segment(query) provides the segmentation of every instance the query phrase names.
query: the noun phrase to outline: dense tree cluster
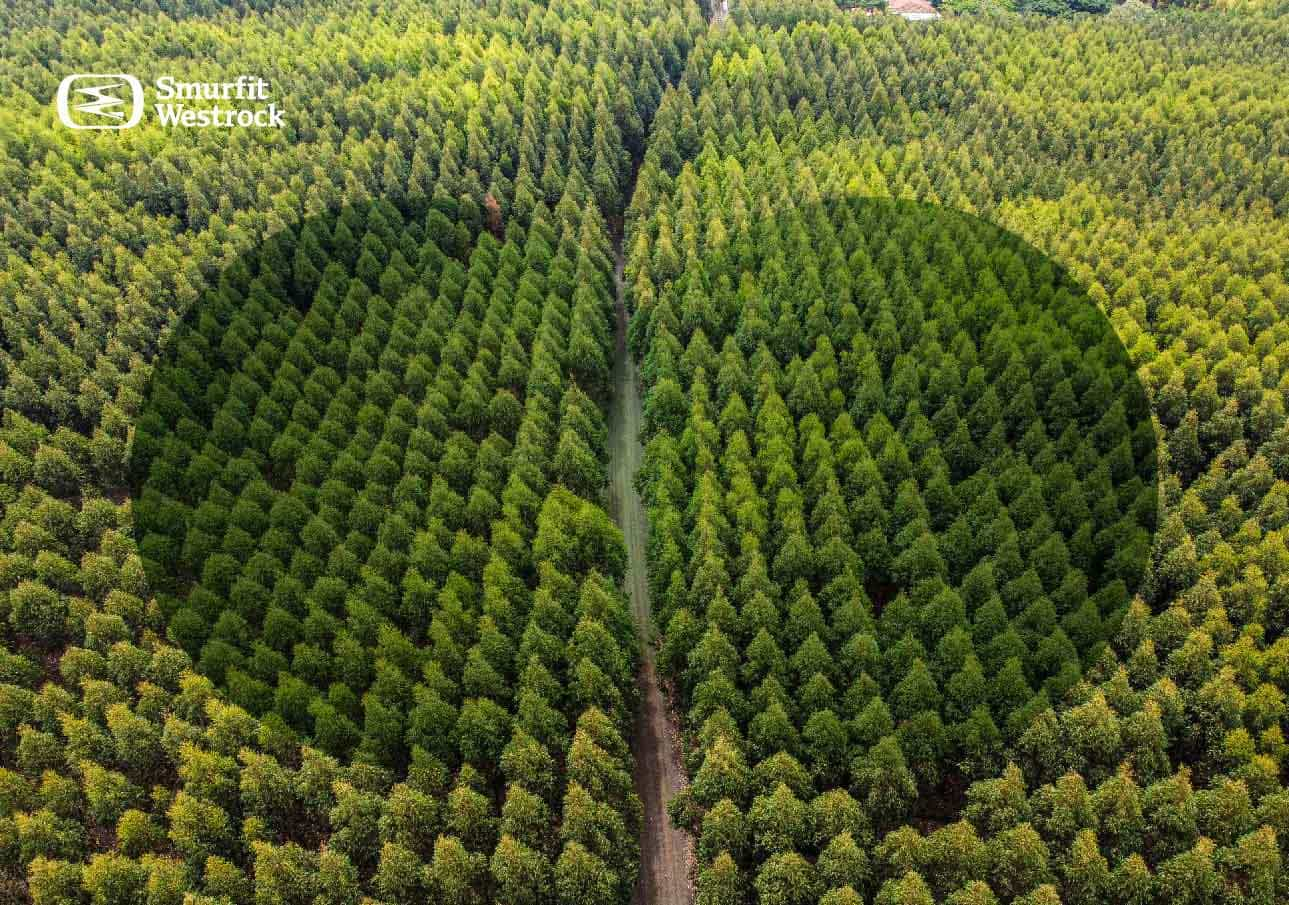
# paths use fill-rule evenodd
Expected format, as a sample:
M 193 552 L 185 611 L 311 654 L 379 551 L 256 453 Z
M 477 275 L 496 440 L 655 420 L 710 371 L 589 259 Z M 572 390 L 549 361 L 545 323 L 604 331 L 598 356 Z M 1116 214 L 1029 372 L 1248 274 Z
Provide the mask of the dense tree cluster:
M 341 9 L 317 0 L 158 0 L 93 4 L 19 0 L 0 9 L 0 77 L 10 89 L 0 140 L 0 899 L 42 905 L 607 905 L 631 898 L 640 821 L 629 752 L 636 640 L 622 593 L 623 540 L 603 510 L 614 230 L 623 216 L 632 349 L 644 362 L 650 585 L 660 620 L 660 662 L 674 680 L 692 785 L 672 809 L 695 832 L 701 905 L 1099 905 L 1266 905 L 1288 899 L 1289 439 L 1284 400 L 1289 383 L 1289 30 L 1272 15 L 1165 12 L 1053 23 L 1031 18 L 949 17 L 929 28 L 840 10 L 834 0 L 731 0 L 730 21 L 706 32 L 713 5 L 672 0 L 406 0 Z M 70 71 L 262 74 L 288 117 L 285 131 L 137 129 L 111 136 L 63 131 L 48 100 Z
M 0 39 L 0 77 L 12 88 L 14 116 L 1 123 L 0 215 L 7 253 L 0 285 L 0 320 L 6 336 L 4 406 L 54 426 L 73 426 L 107 448 L 119 443 L 138 408 L 149 361 L 167 327 L 187 311 L 210 280 L 239 255 L 285 225 L 345 204 L 468 196 L 481 207 L 489 195 L 497 217 L 528 216 L 539 199 L 553 207 L 570 172 L 577 168 L 607 215 L 620 209 L 633 153 L 638 154 L 663 85 L 679 75 L 699 14 L 679 2 L 473 3 L 387 3 L 376 9 L 332 12 L 327 4 L 291 5 L 253 17 L 172 18 L 156 12 L 102 13 L 116 34 L 111 41 L 95 40 L 104 22 L 77 7 L 33 1 L 6 7 Z M 288 122 L 285 130 L 165 130 L 155 124 L 106 138 L 67 137 L 48 101 L 66 71 L 135 72 L 146 82 L 162 74 L 247 72 L 267 78 Z
M 1234 10 L 1246 15 L 1281 16 L 1287 8 L 1283 0 L 930 0 L 942 14 L 987 14 L 994 18 L 1015 14 L 1033 14 L 1050 17 L 1066 17 L 1078 14 L 1110 14 L 1117 18 L 1144 19 L 1156 11 L 1183 9 L 1219 9 Z M 827 22 L 888 10 L 887 0 L 730 0 L 731 13 L 739 22 L 766 25 L 789 25 L 805 21 Z
M 1289 210 L 1289 167 L 1283 151 L 1289 141 L 1289 102 L 1274 78 L 1286 57 L 1284 25 L 1276 20 L 1177 14 L 1142 23 L 1008 21 L 1005 26 L 964 17 L 924 28 L 887 20 L 856 27 L 847 20 L 776 27 L 721 29 L 696 47 L 682 82 L 690 90 L 673 93 L 660 111 L 650 144 L 660 166 L 672 173 L 706 146 L 732 156 L 768 131 L 779 141 L 791 140 L 803 155 L 844 137 L 877 145 L 877 169 L 865 181 L 899 179 L 924 200 L 971 212 L 992 212 L 1003 200 L 1034 196 L 1051 200 L 1082 185 L 1144 221 L 1211 206 L 1232 213 L 1285 215 Z
M 22 113 L 2 123 L 5 260 L 0 286 L 5 412 L 0 434 L 4 640 L 0 674 L 0 898 L 46 905 L 227 905 L 626 901 L 635 882 L 639 815 L 627 742 L 634 702 L 635 635 L 621 590 L 623 540 L 602 508 L 613 269 L 606 217 L 616 216 L 663 86 L 678 77 L 701 17 L 681 2 L 443 2 L 336 11 L 326 4 L 178 3 L 104 10 L 32 2 L 6 6 L 0 67 Z M 145 127 L 114 137 L 75 135 L 57 127 L 47 101 L 64 69 L 172 73 L 201 59 L 203 66 L 265 75 L 289 118 L 286 132 L 163 132 Z
M 427 813 L 417 813 L 417 846 L 378 831 L 394 800 L 371 794 L 335 805 L 328 847 L 347 853 L 359 879 L 400 902 L 431 894 L 529 901 L 555 874 L 598 886 L 596 901 L 617 901 L 634 881 L 637 816 L 623 734 L 632 713 L 633 628 L 618 587 L 625 557 L 620 534 L 595 502 L 604 483 L 604 424 L 600 408 L 580 387 L 603 384 L 609 335 L 609 247 L 596 207 L 570 189 L 553 215 L 540 202 L 527 232 L 513 223 L 504 243 L 485 230 L 462 261 L 468 228 L 461 209 L 432 207 L 424 223 L 408 222 L 388 203 L 342 212 L 275 235 L 253 258 L 234 264 L 179 331 L 155 373 L 134 442 L 136 534 L 169 635 L 236 707 L 257 718 L 276 750 L 291 750 L 303 740 L 341 763 L 364 763 L 390 777 L 421 776 Z M 285 824 L 268 842 L 298 841 Z M 256 840 L 242 839 L 242 860 Z
M 631 206 L 626 276 L 636 310 L 631 338 L 644 363 L 650 440 L 641 484 L 651 502 L 651 584 L 664 615 L 661 658 L 677 680 L 694 785 L 674 811 L 698 836 L 700 903 L 1271 902 L 1283 899 L 1286 848 L 1284 619 L 1286 482 L 1283 345 L 1287 337 L 1284 102 L 1268 59 L 1287 59 L 1282 24 L 1176 16 L 1146 25 L 946 22 L 933 29 L 788 16 L 776 5 L 748 8 L 696 46 L 681 88 L 665 97 Z M 1028 330 L 1008 306 L 1052 298 L 1051 266 L 946 215 L 927 216 L 918 201 L 976 212 L 1013 229 L 1072 269 L 1120 338 L 1153 412 L 1123 411 L 1060 442 L 1052 374 L 1061 329 Z M 1160 527 L 1152 545 L 1130 552 L 1154 519 L 1138 454 L 1155 445 L 1158 436 Z M 1195 90 L 1211 99 L 1181 121 L 1160 114 Z M 1091 414 L 1075 365 L 1068 410 Z M 1250 78 L 1235 79 L 1216 62 L 1247 58 Z M 1250 134 L 1232 157 L 1234 129 Z M 1145 566 L 1138 586 L 1123 566 Z

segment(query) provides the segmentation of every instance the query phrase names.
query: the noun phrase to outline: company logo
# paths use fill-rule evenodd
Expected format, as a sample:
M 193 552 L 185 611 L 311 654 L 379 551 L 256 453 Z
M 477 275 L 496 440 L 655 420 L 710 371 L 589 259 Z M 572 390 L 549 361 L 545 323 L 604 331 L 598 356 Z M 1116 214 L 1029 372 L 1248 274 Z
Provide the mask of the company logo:
M 284 128 L 284 113 L 274 101 L 255 105 L 246 102 L 269 101 L 271 96 L 270 82 L 258 76 L 240 75 L 235 80 L 222 82 L 188 82 L 167 75 L 157 78 L 151 89 L 153 97 L 153 117 L 162 127 L 211 128 Z M 56 107 L 60 121 L 70 129 L 83 130 L 126 129 L 139 124 L 145 115 L 145 89 L 137 77 L 126 74 L 72 74 L 61 80 L 56 97 Z
M 130 74 L 74 74 L 66 77 L 60 83 L 56 97 L 57 112 L 62 123 L 70 129 L 85 130 L 105 130 L 130 128 L 140 123 L 144 110 L 144 94 L 141 82 Z

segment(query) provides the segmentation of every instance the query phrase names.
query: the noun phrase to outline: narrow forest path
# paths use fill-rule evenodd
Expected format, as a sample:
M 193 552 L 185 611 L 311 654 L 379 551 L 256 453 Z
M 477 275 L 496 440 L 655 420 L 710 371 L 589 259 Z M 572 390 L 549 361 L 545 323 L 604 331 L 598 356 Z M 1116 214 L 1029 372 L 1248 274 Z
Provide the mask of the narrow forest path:
M 640 844 L 641 865 L 634 898 L 635 905 L 688 905 L 694 900 L 690 877 L 693 853 L 691 836 L 671 825 L 666 805 L 686 784 L 676 727 L 670 719 L 655 668 L 652 640 L 652 617 L 646 568 L 648 523 L 644 505 L 633 483 L 642 461 L 642 406 L 636 363 L 627 348 L 627 318 L 623 288 L 623 256 L 619 246 L 615 270 L 617 323 L 613 402 L 609 424 L 610 471 L 609 508 L 623 532 L 628 554 L 626 587 L 641 646 L 641 665 L 637 679 L 640 697 L 634 734 L 635 787 L 644 807 Z

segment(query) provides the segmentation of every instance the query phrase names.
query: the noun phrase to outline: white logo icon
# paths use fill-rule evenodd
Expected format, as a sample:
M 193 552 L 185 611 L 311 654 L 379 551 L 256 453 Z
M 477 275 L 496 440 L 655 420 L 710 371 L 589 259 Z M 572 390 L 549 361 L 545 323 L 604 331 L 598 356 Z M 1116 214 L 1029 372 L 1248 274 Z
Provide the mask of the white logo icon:
M 62 123 L 70 129 L 88 130 L 125 129 L 137 125 L 142 117 L 144 97 L 142 85 L 138 79 L 129 74 L 73 74 L 64 78 L 59 86 L 56 98 L 57 112 Z M 129 92 L 129 100 L 120 95 L 127 87 Z

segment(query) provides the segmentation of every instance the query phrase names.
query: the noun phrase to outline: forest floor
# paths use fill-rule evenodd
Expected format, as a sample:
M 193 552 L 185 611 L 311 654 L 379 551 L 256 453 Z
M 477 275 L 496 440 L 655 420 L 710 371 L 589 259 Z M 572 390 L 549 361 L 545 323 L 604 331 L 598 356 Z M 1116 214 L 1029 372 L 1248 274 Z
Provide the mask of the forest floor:
M 666 804 L 688 784 L 681 762 L 678 729 L 659 684 L 654 661 L 653 625 L 646 569 L 648 526 L 646 511 L 633 482 L 642 460 L 642 405 L 636 363 L 626 347 L 627 321 L 622 282 L 623 259 L 619 249 L 615 275 L 617 290 L 617 329 L 613 403 L 609 426 L 610 467 L 609 508 L 624 534 L 628 555 L 626 587 L 641 643 L 641 664 L 637 679 L 640 699 L 634 734 L 635 787 L 644 807 L 640 844 L 641 867 L 634 898 L 635 905 L 689 905 L 695 897 L 691 877 L 694 860 L 691 836 L 670 823 Z

